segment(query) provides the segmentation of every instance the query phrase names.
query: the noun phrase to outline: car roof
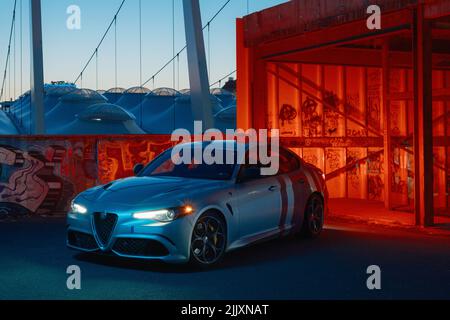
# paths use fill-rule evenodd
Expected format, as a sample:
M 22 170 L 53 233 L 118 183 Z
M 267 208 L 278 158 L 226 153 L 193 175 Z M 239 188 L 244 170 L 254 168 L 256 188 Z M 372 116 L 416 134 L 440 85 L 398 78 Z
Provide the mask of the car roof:
M 248 144 L 238 142 L 234 140 L 215 140 L 213 141 L 200 141 L 196 142 L 184 143 L 186 145 L 190 145 L 194 148 L 199 147 L 204 148 L 207 146 L 212 146 L 218 149 L 223 149 L 231 151 L 235 151 L 237 146 L 244 146 L 247 151 L 248 147 Z
M 199 147 L 204 148 L 208 146 L 213 146 L 217 149 L 223 149 L 231 151 L 233 151 L 237 150 L 237 147 L 242 147 L 242 145 L 247 152 L 253 145 L 246 143 L 239 142 L 235 140 L 214 140 L 212 141 L 202 141 L 183 143 L 180 145 L 190 145 L 194 148 Z M 284 148 L 280 145 L 280 148 Z M 260 146 L 259 143 L 258 146 Z

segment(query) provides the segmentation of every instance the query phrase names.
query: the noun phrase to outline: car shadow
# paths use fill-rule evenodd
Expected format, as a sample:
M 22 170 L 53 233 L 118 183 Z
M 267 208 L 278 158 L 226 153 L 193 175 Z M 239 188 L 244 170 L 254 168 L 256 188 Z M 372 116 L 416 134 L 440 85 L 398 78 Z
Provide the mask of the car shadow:
M 265 263 L 291 259 L 297 257 L 306 260 L 308 256 L 315 253 L 321 247 L 331 245 L 336 245 L 336 237 L 334 235 L 343 231 L 331 230 L 327 230 L 317 239 L 306 239 L 299 237 L 291 236 L 264 241 L 227 253 L 222 262 L 216 266 L 209 268 L 200 268 L 187 264 L 170 264 L 158 261 L 151 261 L 123 258 L 110 255 L 102 255 L 91 253 L 80 253 L 75 256 L 77 260 L 89 263 L 106 266 L 120 268 L 159 273 L 189 273 L 212 272 L 227 269 L 231 269 L 252 266 L 256 266 Z
M 253 266 L 276 261 L 288 260 L 294 258 L 306 258 L 309 254 L 314 253 L 318 246 L 326 240 L 322 238 L 314 239 L 306 239 L 294 236 L 285 237 L 269 240 L 253 244 L 247 247 L 241 248 L 235 251 L 229 252 L 223 261 L 218 267 L 221 269 L 229 269 L 248 266 Z
M 118 257 L 117 256 L 97 254 L 93 253 L 80 253 L 75 255 L 75 259 L 79 261 L 110 267 L 126 269 L 130 269 L 140 271 L 145 271 L 163 273 L 190 273 L 195 271 L 193 267 L 189 265 L 170 264 L 158 261 L 151 261 Z

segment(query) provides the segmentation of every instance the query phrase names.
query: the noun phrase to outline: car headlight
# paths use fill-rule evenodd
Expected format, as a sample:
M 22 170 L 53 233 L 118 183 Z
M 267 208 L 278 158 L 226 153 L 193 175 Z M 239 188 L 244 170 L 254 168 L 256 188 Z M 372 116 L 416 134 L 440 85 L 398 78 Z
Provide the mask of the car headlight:
M 81 205 L 76 203 L 77 202 L 72 201 L 71 205 L 71 209 L 73 213 L 84 214 L 86 214 L 88 212 L 87 208 Z
M 169 222 L 173 221 L 181 216 L 192 214 L 194 210 L 193 210 L 192 206 L 185 206 L 173 209 L 169 209 L 155 210 L 139 212 L 133 214 L 133 218 L 137 219 L 148 220 L 152 220 L 162 222 Z

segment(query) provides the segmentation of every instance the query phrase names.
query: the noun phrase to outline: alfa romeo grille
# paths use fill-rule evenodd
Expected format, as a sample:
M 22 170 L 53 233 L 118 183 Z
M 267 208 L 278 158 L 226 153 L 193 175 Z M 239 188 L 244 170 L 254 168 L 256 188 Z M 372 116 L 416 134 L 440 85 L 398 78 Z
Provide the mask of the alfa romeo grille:
M 74 231 L 69 231 L 68 236 L 68 243 L 72 246 L 83 249 L 88 250 L 93 250 L 98 248 L 98 246 L 93 236 L 88 234 L 83 233 Z
M 117 240 L 112 249 L 120 254 L 136 256 L 159 257 L 165 256 L 169 254 L 169 251 L 162 244 L 155 240 L 139 239 L 126 238 L 122 238 Z
M 112 234 L 116 225 L 118 218 L 117 214 L 105 213 L 94 213 L 94 230 L 97 236 L 98 241 L 101 246 L 106 246 L 109 242 Z

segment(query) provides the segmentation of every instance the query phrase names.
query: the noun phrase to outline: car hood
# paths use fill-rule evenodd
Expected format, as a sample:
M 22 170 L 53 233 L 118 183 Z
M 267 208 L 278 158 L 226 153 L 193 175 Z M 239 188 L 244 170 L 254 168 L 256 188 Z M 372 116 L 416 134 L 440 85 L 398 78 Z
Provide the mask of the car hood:
M 117 204 L 133 206 L 150 203 L 154 203 L 158 200 L 165 200 L 166 201 L 179 199 L 181 201 L 185 200 L 191 194 L 200 190 L 206 192 L 225 184 L 223 181 L 207 180 L 181 178 L 173 177 L 132 177 L 126 179 L 118 180 L 105 185 L 88 190 L 79 195 L 87 200 L 111 204 Z

